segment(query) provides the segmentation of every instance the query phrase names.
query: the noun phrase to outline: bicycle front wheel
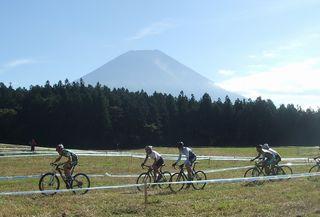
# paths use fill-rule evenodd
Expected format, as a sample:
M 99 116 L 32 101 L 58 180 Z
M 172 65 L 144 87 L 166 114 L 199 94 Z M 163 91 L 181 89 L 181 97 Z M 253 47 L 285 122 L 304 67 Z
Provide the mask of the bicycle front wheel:
M 193 180 L 196 181 L 202 181 L 207 180 L 206 174 L 202 171 L 199 171 L 195 172 Z M 194 189 L 199 190 L 203 189 L 205 187 L 206 183 L 207 182 L 203 182 L 199 183 L 192 183 Z
M 310 168 L 309 173 L 313 173 L 320 172 L 320 166 L 318 165 L 314 165 L 314 166 Z M 320 181 L 320 177 L 318 176 L 312 176 L 308 178 L 310 181 Z
M 53 190 L 58 190 L 60 186 L 60 182 L 57 176 L 53 173 L 46 173 L 40 178 L 39 183 L 39 189 L 40 191 Z M 45 192 L 42 194 L 47 195 L 53 195 L 57 193 L 55 192 L 45 193 Z
M 257 168 L 253 168 L 252 173 L 252 177 L 256 177 L 265 176 L 265 174 L 260 170 L 256 167 Z M 264 183 L 264 181 L 262 180 L 255 180 L 257 181 L 253 181 L 253 183 L 260 185 Z
M 90 180 L 88 176 L 86 174 L 82 173 L 79 173 L 75 175 L 74 174 L 73 178 L 71 186 L 72 186 L 72 189 L 76 189 L 89 188 L 90 186 Z M 88 192 L 89 190 L 87 189 L 83 189 L 85 190 L 81 190 L 73 191 L 74 194 L 84 194 Z
M 137 179 L 136 184 L 138 184 L 151 183 L 151 178 L 149 174 L 147 173 L 142 173 L 142 175 L 141 173 Z M 144 189 L 144 186 L 137 186 L 137 188 L 140 192 L 141 191 Z M 147 189 L 149 186 L 151 185 L 147 185 Z
M 245 178 L 250 177 L 254 176 L 253 175 L 253 172 L 254 168 L 250 168 L 247 170 L 246 171 L 244 175 Z
M 170 179 L 170 182 L 180 182 L 185 181 L 185 177 L 180 173 L 176 173 L 172 175 Z M 175 193 L 179 191 L 184 187 L 185 183 L 179 183 L 175 184 L 170 184 L 169 187 L 171 191 Z
M 161 174 L 162 176 L 160 180 L 158 181 L 165 184 L 160 184 L 159 183 L 159 187 L 163 189 L 165 189 L 169 188 L 169 184 L 166 184 L 166 183 L 170 181 L 171 175 L 171 173 L 167 171 L 166 171 Z
M 285 174 L 290 175 L 294 174 L 293 173 L 292 168 L 288 166 L 280 166 L 285 173 Z

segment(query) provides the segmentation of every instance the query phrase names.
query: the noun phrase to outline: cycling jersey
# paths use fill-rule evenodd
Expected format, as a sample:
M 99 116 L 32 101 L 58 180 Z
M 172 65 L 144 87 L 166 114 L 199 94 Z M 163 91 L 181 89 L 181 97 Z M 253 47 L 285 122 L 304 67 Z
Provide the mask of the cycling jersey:
M 262 149 L 262 155 L 264 159 L 262 160 L 265 162 L 269 165 L 275 164 L 276 160 L 276 155 L 272 152 L 270 150 Z
M 64 157 L 68 157 L 67 158 L 71 157 L 71 161 L 73 162 L 77 162 L 78 160 L 78 159 L 77 155 L 70 151 L 65 149 L 63 149 L 60 155 Z
M 196 160 L 196 156 L 191 149 L 187 147 L 183 147 L 181 151 L 180 149 L 178 160 L 175 162 L 178 163 L 181 159 L 182 155 L 185 155 L 186 156 L 186 160 L 184 164 L 186 165 L 190 165 Z
M 160 154 L 157 152 L 153 150 L 152 150 L 150 154 L 147 154 L 147 157 L 151 157 L 149 158 L 154 159 L 157 161 L 161 159 L 159 158 L 162 158 Z

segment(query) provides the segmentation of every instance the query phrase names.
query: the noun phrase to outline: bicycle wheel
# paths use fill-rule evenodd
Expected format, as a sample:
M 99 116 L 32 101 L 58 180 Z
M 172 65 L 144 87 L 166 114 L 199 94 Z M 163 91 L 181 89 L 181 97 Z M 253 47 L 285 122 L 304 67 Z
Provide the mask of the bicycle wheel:
M 164 183 L 169 182 L 171 177 L 171 173 L 167 171 L 164 172 L 163 171 L 161 175 L 163 176 L 161 178 L 158 182 Z M 165 189 L 169 188 L 169 184 L 160 184 L 159 187 L 163 189 Z
M 77 173 L 79 174 L 74 175 L 72 180 L 71 187 L 72 189 L 76 189 L 89 188 L 90 186 L 90 180 L 88 176 L 86 174 L 82 173 Z M 84 194 L 88 192 L 89 190 L 87 189 L 85 189 L 81 191 L 80 190 L 74 191 L 72 192 L 75 194 Z
M 176 173 L 172 175 L 170 179 L 170 182 L 178 182 L 185 181 L 185 176 L 180 173 Z M 169 187 L 171 191 L 176 193 L 177 192 L 179 191 L 184 187 L 185 183 L 178 183 L 176 184 L 169 184 Z
M 252 172 L 253 174 L 253 169 L 255 168 L 250 168 L 247 170 L 246 171 L 244 174 L 245 179 L 247 177 L 252 177 L 253 176 Z
M 274 169 L 275 171 L 275 175 L 286 175 L 286 173 L 282 167 L 278 166 L 277 165 Z
M 311 167 L 309 171 L 309 173 L 313 173 L 320 172 L 320 167 L 319 165 L 315 165 Z M 320 181 L 320 177 L 318 176 L 312 176 L 308 178 L 310 181 Z
M 196 181 L 200 181 L 207 180 L 206 174 L 202 171 L 199 171 L 195 172 L 193 180 Z M 201 183 L 203 182 L 199 183 L 192 183 L 193 188 L 197 190 L 200 190 L 204 188 L 206 184 L 206 182 Z
M 279 166 L 283 169 L 281 170 L 284 170 L 285 174 L 290 175 L 294 174 L 293 173 L 292 168 L 288 166 L 284 166 L 286 165 L 282 166 Z
M 265 176 L 265 175 L 262 171 L 257 168 L 253 168 L 252 173 L 252 177 L 256 177 Z M 255 184 L 256 184 L 260 185 L 264 183 L 264 180 L 257 180 L 252 182 Z
M 57 176 L 53 173 L 47 173 L 43 175 L 42 175 L 39 181 L 39 189 L 40 191 L 53 190 L 58 190 L 60 186 L 60 182 Z M 53 195 L 57 193 L 55 192 L 51 192 L 53 193 L 42 193 L 45 195 Z
M 147 183 L 151 183 L 151 178 L 149 174 L 147 173 L 142 173 L 142 175 L 141 173 L 137 179 L 136 184 L 144 184 L 145 182 Z M 137 186 L 137 188 L 140 192 L 141 191 L 144 189 L 144 186 Z M 147 189 L 149 186 L 151 185 L 147 185 Z

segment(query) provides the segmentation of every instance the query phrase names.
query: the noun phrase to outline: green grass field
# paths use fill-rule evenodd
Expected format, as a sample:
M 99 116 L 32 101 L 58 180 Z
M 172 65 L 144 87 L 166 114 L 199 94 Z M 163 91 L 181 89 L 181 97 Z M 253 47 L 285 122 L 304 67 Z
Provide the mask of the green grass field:
M 75 195 L 71 192 L 58 194 L 53 196 L 32 195 L 26 196 L 0 196 L 0 216 L 127 216 L 320 216 L 320 182 L 311 181 L 306 178 L 292 180 L 267 182 L 258 186 L 246 186 L 242 183 L 232 184 L 209 184 L 202 190 L 197 191 L 192 189 L 184 190 L 176 194 L 170 193 L 170 190 L 162 190 L 156 187 L 148 191 L 148 203 L 144 205 L 144 194 L 134 189 L 121 189 L 97 191 L 92 191 L 85 195 Z M 80 163 L 76 170 L 89 174 L 103 174 L 107 172 L 114 174 L 137 174 L 144 171 L 140 168 L 141 159 L 126 157 L 80 157 Z M 0 158 L 1 176 L 9 176 L 39 174 L 52 170 L 49 164 L 55 157 L 38 157 L 8 158 Z M 255 150 L 251 148 L 194 148 L 195 152 L 199 155 L 255 156 Z M 38 179 L 25 179 L 21 180 L 9 181 L 0 180 L 0 192 L 9 191 L 15 191 L 38 190 Z M 316 148 L 281 147 L 277 148 L 283 157 L 311 157 L 319 154 Z M 199 169 L 214 169 L 250 165 L 250 162 L 228 161 L 216 161 L 202 160 L 199 165 Z M 116 178 L 104 177 L 102 178 L 91 178 L 92 186 L 127 184 L 135 183 L 135 178 Z M 242 177 L 245 171 L 243 170 L 207 174 L 209 178 L 219 178 Z M 311 166 L 293 166 L 294 173 L 306 172 Z M 158 148 L 159 153 L 176 153 L 176 149 L 168 148 Z M 5 151 L 9 148 L 19 148 L 19 146 L 1 145 L 0 150 L 5 147 Z M 172 167 L 166 166 L 166 170 L 174 171 Z M 134 150 L 134 152 L 143 152 L 143 150 Z M 170 160 L 166 165 L 171 165 Z

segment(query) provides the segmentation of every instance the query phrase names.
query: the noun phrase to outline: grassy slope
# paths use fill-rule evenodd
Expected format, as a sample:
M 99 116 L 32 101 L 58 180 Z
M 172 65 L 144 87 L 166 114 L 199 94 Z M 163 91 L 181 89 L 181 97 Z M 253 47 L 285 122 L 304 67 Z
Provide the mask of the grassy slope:
M 296 216 L 300 215 L 307 216 L 320 216 L 320 182 L 313 182 L 306 179 L 275 182 L 269 182 L 259 186 L 249 187 L 242 184 L 210 184 L 203 191 L 185 190 L 177 194 L 170 194 L 169 191 L 154 189 L 149 192 L 147 208 L 145 210 L 143 194 L 133 189 L 117 190 L 111 190 L 91 192 L 86 195 L 80 196 L 69 193 L 56 195 L 52 197 L 37 195 L 19 197 L 15 196 L 0 197 L 0 216 L 61 216 L 65 213 L 69 216 L 195 216 Z M 101 174 L 107 171 L 111 173 L 139 173 L 143 171 L 139 167 L 141 159 L 118 157 L 114 158 L 98 157 L 81 157 L 78 171 L 94 174 Z M 31 158 L 0 158 L 1 175 L 14 175 L 37 174 L 50 171 L 49 163 L 54 157 L 35 157 Z M 195 149 L 198 154 L 233 155 L 251 156 L 255 155 L 253 148 L 207 148 L 205 149 Z M 12 181 L 0 181 L 0 191 L 25 190 L 37 189 L 38 179 L 33 179 Z M 251 164 L 248 162 L 205 161 L 200 162 L 200 169 L 232 167 Z M 112 185 L 130 183 L 134 183 L 136 179 L 118 178 L 92 178 L 92 186 Z M 244 171 L 232 171 L 228 172 L 210 174 L 208 178 L 235 177 L 243 176 Z M 280 149 L 284 157 L 297 155 L 296 147 L 292 148 L 285 147 Z M 317 154 L 317 149 L 307 149 L 301 153 L 312 156 Z M 306 172 L 310 166 L 294 167 L 294 172 Z M 175 153 L 176 149 L 160 148 L 161 153 Z M 173 171 L 170 167 L 166 168 Z

